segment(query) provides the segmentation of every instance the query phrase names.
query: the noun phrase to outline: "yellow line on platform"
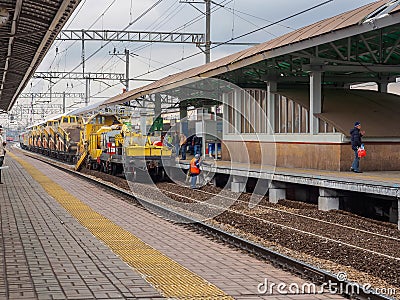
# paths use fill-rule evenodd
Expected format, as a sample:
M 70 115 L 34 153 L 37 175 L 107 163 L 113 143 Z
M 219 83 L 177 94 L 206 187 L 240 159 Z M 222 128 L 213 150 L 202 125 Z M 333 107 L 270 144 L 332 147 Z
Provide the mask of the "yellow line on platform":
M 44 188 L 46 192 L 56 200 L 74 217 L 96 237 L 102 241 L 116 254 L 124 261 L 144 277 L 146 281 L 153 285 L 163 296 L 175 299 L 233 299 L 217 287 L 150 246 L 128 231 L 117 225 L 92 209 L 52 180 L 29 163 L 11 153 L 10 156 L 15 160 Z

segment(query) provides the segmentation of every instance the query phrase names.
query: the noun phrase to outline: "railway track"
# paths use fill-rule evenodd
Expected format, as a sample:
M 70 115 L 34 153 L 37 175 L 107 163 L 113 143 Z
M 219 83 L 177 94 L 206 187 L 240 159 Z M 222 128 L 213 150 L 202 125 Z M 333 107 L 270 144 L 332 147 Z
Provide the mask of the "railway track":
M 297 213 L 277 208 L 260 204 L 256 204 L 253 208 L 261 208 L 266 210 L 280 213 L 309 220 L 315 222 L 332 226 L 335 226 L 344 229 L 353 231 L 359 233 L 373 236 L 380 237 L 398 242 L 400 242 L 400 238 L 369 231 L 363 229 L 352 227 L 350 226 L 324 220 Z M 237 202 L 243 203 L 247 206 L 248 202 L 219 194 L 213 193 L 199 189 L 195 191 L 212 197 L 218 196 L 220 198 L 224 198 L 228 200 L 234 200 Z M 162 191 L 170 193 L 170 191 L 161 188 Z
M 276 222 L 272 222 L 265 219 L 248 214 L 232 209 L 221 207 L 217 205 L 212 204 L 208 204 L 208 205 L 217 209 L 223 208 L 227 211 L 235 214 L 239 214 L 250 219 L 261 222 L 267 224 L 277 226 L 282 228 L 291 230 L 296 232 L 314 237 L 320 239 L 322 243 L 322 241 L 327 241 L 347 246 L 352 248 L 370 253 L 376 255 L 380 256 L 400 262 L 400 258 L 375 251 L 347 243 L 342 240 L 330 238 L 325 235 L 325 236 L 317 234 L 307 231 L 298 229 L 294 227 L 284 225 Z M 161 190 L 162 192 L 168 194 L 173 195 L 177 197 L 181 197 L 195 202 L 201 203 L 201 201 L 195 199 L 190 197 L 179 194 L 166 190 Z
M 145 203 L 146 208 L 151 208 L 152 212 L 159 213 L 164 216 L 169 215 L 172 219 L 182 221 L 187 226 L 194 230 L 199 231 L 203 233 L 235 246 L 270 261 L 275 265 L 295 273 L 306 277 L 311 280 L 320 284 L 330 282 L 337 285 L 350 285 L 355 284 L 345 281 L 336 275 L 315 267 L 311 265 L 284 255 L 253 242 L 221 229 L 206 222 L 201 221 L 185 214 L 179 212 L 172 208 L 139 198 L 130 191 L 103 181 L 96 180 L 92 177 L 73 170 L 71 168 L 59 163 L 24 151 L 24 154 L 44 162 L 80 178 L 87 180 L 108 190 L 119 194 L 131 201 L 138 201 L 142 204 Z M 388 300 L 393 298 L 370 291 L 364 291 L 361 287 L 357 295 L 353 294 L 351 288 L 349 293 L 344 292 L 344 296 L 354 299 Z M 327 238 L 286 226 L 261 219 L 250 215 L 245 216 L 261 222 L 276 226 L 285 227 L 290 230 L 300 233 L 310 235 L 323 240 L 327 240 Z M 364 251 L 390 259 L 400 260 L 398 257 L 394 257 L 352 245 L 347 245 L 353 248 Z M 176 197 L 184 197 L 190 201 L 198 202 L 198 200 L 189 197 L 174 193 Z M 244 214 L 230 209 L 229 213 Z M 339 243 L 344 243 L 330 238 L 330 242 Z M 164 190 L 165 193 L 173 194 L 171 191 Z M 203 193 L 207 193 L 214 196 L 212 193 L 203 191 Z M 320 221 L 314 218 L 309 218 L 310 220 L 314 219 Z M 277 208 L 276 211 L 282 211 Z M 295 216 L 296 214 L 290 213 Z

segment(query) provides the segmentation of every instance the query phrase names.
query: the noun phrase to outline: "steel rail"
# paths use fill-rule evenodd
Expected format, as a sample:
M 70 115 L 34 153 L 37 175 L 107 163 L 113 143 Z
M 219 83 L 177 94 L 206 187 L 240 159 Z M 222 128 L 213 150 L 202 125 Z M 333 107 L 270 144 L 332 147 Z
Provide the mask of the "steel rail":
M 275 226 L 280 227 L 287 230 L 291 230 L 303 234 L 308 235 L 312 237 L 342 245 L 369 253 L 375 255 L 381 256 L 393 260 L 400 261 L 400 258 L 383 253 L 375 251 L 365 248 L 351 244 L 346 242 L 331 238 L 318 234 L 308 231 L 303 230 L 271 221 L 232 209 L 228 208 L 225 208 L 225 211 L 244 216 L 248 218 Z M 165 193 L 171 194 L 175 196 L 191 200 L 200 204 L 205 203 L 198 200 L 190 197 L 166 190 L 158 189 Z M 213 204 L 206 203 L 209 207 L 213 207 L 218 209 L 223 207 Z
M 292 212 L 280 209 L 259 204 L 255 206 L 261 208 L 268 210 L 282 213 L 287 214 L 322 223 L 332 225 L 343 228 L 351 230 L 365 234 L 371 235 L 388 239 L 400 242 L 400 238 L 398 238 L 369 231 L 362 229 L 356 228 L 349 226 L 320 219 L 315 218 L 297 213 Z M 199 192 L 210 195 L 223 198 L 230 200 L 234 200 L 242 203 L 246 203 L 248 202 L 242 200 L 218 194 L 216 194 L 206 191 L 200 190 L 196 190 Z M 170 191 L 165 191 L 168 192 Z

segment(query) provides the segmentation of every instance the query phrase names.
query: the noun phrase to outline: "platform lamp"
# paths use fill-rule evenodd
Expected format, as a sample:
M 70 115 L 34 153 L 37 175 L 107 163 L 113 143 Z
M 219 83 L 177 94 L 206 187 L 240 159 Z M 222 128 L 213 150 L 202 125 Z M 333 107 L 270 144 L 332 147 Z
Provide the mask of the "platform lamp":
M 9 20 L 10 14 L 8 10 L 4 7 L 1 7 L 0 5 L 0 27 L 4 26 L 8 21 Z

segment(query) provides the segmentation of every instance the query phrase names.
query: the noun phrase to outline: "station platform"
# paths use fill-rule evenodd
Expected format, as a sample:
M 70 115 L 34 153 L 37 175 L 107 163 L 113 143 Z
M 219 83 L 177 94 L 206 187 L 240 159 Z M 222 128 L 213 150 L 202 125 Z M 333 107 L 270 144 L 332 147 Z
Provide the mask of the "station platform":
M 27 157 L 17 151 L 7 154 L 5 164 L 10 168 L 2 173 L 4 184 L 0 186 L 0 212 L 1 228 L 0 251 L 0 299 L 217 299 L 344 299 L 340 296 L 325 292 L 321 294 L 260 294 L 258 287 L 267 279 L 269 283 L 304 284 L 304 280 L 240 251 L 219 243 L 179 225 L 163 219 L 112 194 L 94 184 L 84 181 L 42 162 Z
M 250 177 L 260 179 L 272 180 L 279 182 L 307 185 L 339 190 L 365 193 L 400 198 L 400 171 L 370 171 L 362 173 L 331 171 L 308 169 L 286 168 L 264 165 L 217 160 L 210 158 L 206 158 L 205 162 L 202 166 L 203 171 L 231 175 L 246 178 Z M 176 162 L 176 167 L 188 170 L 190 162 L 189 158 L 186 160 L 180 160 Z

